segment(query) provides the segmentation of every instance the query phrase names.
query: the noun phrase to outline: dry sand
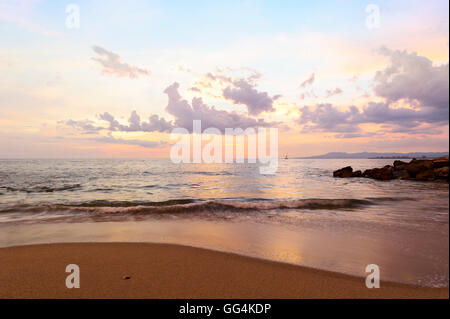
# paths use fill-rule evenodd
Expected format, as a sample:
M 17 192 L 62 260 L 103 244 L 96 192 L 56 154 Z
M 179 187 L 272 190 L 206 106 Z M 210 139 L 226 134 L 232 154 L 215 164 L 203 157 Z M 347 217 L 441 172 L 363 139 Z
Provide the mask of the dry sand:
M 231 254 L 183 246 L 163 244 L 96 243 L 76 243 L 72 244 L 55 244 L 0 248 L 0 298 L 449 298 L 449 288 L 442 289 L 422 288 L 398 284 L 381 282 L 381 289 L 366 289 L 364 279 L 292 265 L 268 261 Z M 77 264 L 80 268 L 81 287 L 77 289 L 66 289 L 65 280 L 68 275 L 65 271 L 67 264 Z M 127 280 L 122 278 L 129 275 Z

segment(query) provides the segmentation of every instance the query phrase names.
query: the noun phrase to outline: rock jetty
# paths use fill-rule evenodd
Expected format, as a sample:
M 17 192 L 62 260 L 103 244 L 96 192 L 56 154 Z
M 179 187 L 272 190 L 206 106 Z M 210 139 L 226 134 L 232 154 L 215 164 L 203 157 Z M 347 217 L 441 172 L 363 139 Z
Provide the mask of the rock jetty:
M 440 180 L 449 181 L 449 156 L 432 159 L 412 159 L 409 163 L 398 160 L 394 161 L 393 165 L 387 165 L 381 168 L 368 169 L 363 172 L 359 171 L 353 171 L 352 167 L 348 166 L 333 172 L 333 176 L 342 178 L 355 177 L 363 177 L 381 180 L 388 180 L 397 179 L 406 180 L 429 181 Z

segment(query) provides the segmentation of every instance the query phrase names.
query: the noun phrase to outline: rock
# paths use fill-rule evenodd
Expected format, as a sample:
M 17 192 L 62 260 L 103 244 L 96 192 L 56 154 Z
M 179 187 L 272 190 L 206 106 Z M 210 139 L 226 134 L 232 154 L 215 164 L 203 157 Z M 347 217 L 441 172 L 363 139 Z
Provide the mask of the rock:
M 334 177 L 346 178 L 351 177 L 361 177 L 362 175 L 362 174 L 360 170 L 353 172 L 353 168 L 350 166 L 348 166 L 341 169 L 334 171 L 333 174 Z
M 409 164 L 409 163 L 403 161 L 397 160 L 395 162 L 394 160 L 393 166 L 394 164 L 394 169 L 395 171 L 406 170 L 406 169 Z
M 368 169 L 364 171 L 362 175 L 363 177 L 370 178 L 372 177 L 372 173 L 373 169 Z
M 411 162 L 406 165 L 400 167 L 407 170 L 411 177 L 415 178 L 418 173 L 429 170 L 433 168 L 433 162 L 430 160 L 417 160 L 413 159 Z
M 439 168 L 448 167 L 449 165 L 449 158 L 446 156 L 444 157 L 437 158 L 432 161 L 433 163 L 433 168 Z
M 432 169 L 426 169 L 428 170 L 424 170 L 418 173 L 415 178 L 416 180 L 425 181 L 431 181 L 435 179 L 435 177 L 434 170 Z
M 352 177 L 353 173 L 353 168 L 350 166 L 348 166 L 341 169 L 337 170 L 333 172 L 333 177 L 339 177 L 341 178 Z
M 377 168 L 371 169 L 364 171 L 363 176 L 366 177 L 381 180 L 390 180 L 394 178 L 393 173 L 394 170 L 392 166 L 388 165 L 382 168 Z
M 375 174 L 375 178 L 377 179 L 384 180 L 389 180 L 393 179 L 393 167 L 388 165 L 381 169 Z
M 361 177 L 362 175 L 362 174 L 361 170 L 359 170 L 354 172 L 353 172 L 351 177 Z
M 447 166 L 448 167 L 436 168 L 435 167 L 434 172 L 435 178 L 440 179 L 449 179 L 449 167 Z
M 131 279 L 131 276 L 122 276 L 123 281 L 124 280 L 128 280 Z
M 408 170 L 405 169 L 397 170 L 394 169 L 393 174 L 393 178 L 397 179 L 401 179 L 405 180 L 406 179 L 410 179 L 410 176 Z
M 407 162 L 399 161 L 401 160 L 398 160 L 394 161 L 393 165 L 395 170 L 396 169 L 399 167 L 401 167 L 408 164 Z
M 373 177 L 373 173 L 374 169 L 367 169 L 363 172 L 362 176 L 367 178 L 371 178 Z
M 412 159 L 409 163 L 398 160 L 394 161 L 393 166 L 387 165 L 382 168 L 367 169 L 362 174 L 360 170 L 353 172 L 352 166 L 348 166 L 333 172 L 333 177 L 365 177 L 380 180 L 402 179 L 405 180 L 432 181 L 436 179 L 445 180 L 449 181 L 449 156 L 445 156 L 434 159 Z

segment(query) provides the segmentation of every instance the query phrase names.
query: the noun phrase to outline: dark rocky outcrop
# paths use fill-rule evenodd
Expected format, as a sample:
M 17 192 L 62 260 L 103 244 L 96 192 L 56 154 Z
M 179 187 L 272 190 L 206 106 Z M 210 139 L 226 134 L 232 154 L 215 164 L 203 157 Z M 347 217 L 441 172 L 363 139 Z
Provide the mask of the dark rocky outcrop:
M 448 167 L 435 168 L 434 171 L 435 178 L 440 179 L 444 179 L 448 180 L 449 178 L 449 167 L 447 166 Z
M 343 178 L 348 177 L 352 177 L 353 173 L 353 168 L 350 166 L 348 166 L 341 169 L 334 171 L 333 174 L 334 177 L 339 177 Z
M 333 172 L 333 177 L 363 177 L 381 180 L 401 179 L 404 180 L 430 181 L 439 180 L 445 180 L 449 181 L 449 158 L 447 156 L 434 159 L 413 159 L 409 162 L 410 163 L 398 160 L 394 161 L 393 166 L 387 164 L 385 167 L 379 168 L 367 169 L 362 174 L 360 170 L 353 172 L 353 168 L 349 166 Z
M 402 165 L 406 165 L 409 163 L 399 160 L 395 160 L 393 164 L 394 168 L 399 169 L 400 169 L 404 166 Z
M 449 167 L 449 158 L 447 157 L 439 157 L 441 158 L 434 159 L 433 162 L 433 168 L 435 169 L 440 168 Z
M 377 168 L 365 170 L 362 177 L 366 177 L 381 180 L 388 180 L 393 179 L 393 174 L 394 170 L 392 166 L 388 165 L 382 168 Z
M 351 177 L 361 177 L 362 175 L 362 174 L 361 170 L 356 170 L 358 171 L 353 172 Z
M 431 181 L 435 180 L 435 175 L 433 169 L 428 169 L 421 171 L 417 174 L 415 178 L 416 180 L 425 181 Z
M 350 166 L 348 166 L 341 169 L 337 170 L 333 172 L 333 176 L 336 177 L 344 178 L 351 177 L 360 177 L 362 176 L 362 172 L 360 170 L 353 172 L 353 168 Z
M 338 170 L 333 172 L 333 177 L 352 177 L 353 172 L 353 168 L 350 166 L 349 166 L 339 169 Z
M 415 178 L 418 174 L 422 172 L 427 171 L 433 168 L 433 162 L 430 160 L 417 160 L 413 159 L 412 161 L 404 166 L 399 167 L 401 168 L 405 168 L 409 173 L 412 178 Z
M 395 167 L 394 166 L 393 177 L 395 179 L 401 179 L 406 180 L 411 178 L 410 174 L 409 174 L 408 170 L 404 169 L 395 169 Z

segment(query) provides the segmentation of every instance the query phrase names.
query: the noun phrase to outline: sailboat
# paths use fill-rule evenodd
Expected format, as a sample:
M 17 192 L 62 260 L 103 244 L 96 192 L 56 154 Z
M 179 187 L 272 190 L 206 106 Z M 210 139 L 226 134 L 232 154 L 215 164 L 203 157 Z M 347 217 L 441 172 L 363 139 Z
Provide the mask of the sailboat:
M 287 160 L 288 159 L 288 155 L 286 154 L 284 159 Z

